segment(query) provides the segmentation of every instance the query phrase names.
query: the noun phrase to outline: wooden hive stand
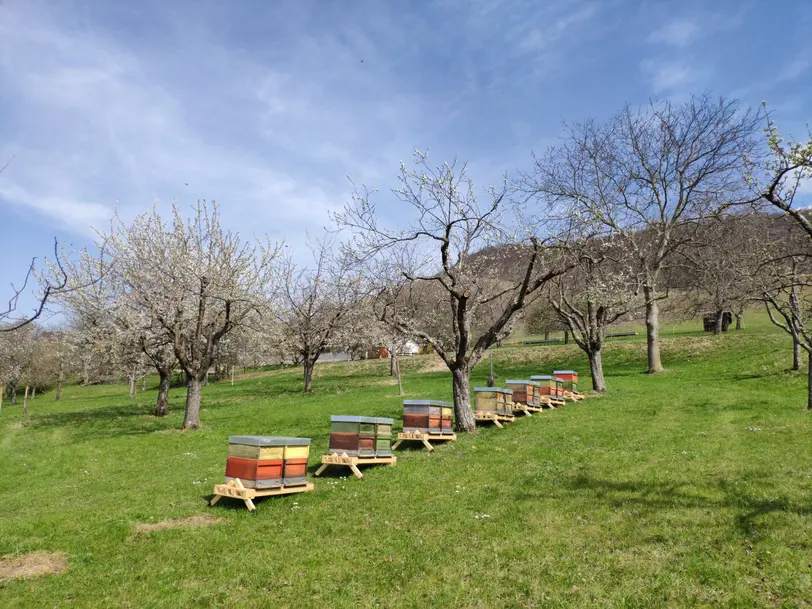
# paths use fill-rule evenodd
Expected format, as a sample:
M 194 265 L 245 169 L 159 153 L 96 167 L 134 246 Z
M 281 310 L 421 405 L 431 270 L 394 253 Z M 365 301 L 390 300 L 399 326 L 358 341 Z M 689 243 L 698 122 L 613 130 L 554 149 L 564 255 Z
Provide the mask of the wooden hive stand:
M 584 395 L 570 391 L 564 391 L 564 397 L 565 399 L 573 402 L 577 402 L 586 399 Z
M 527 416 L 532 416 L 531 411 L 532 407 L 520 402 L 513 402 L 512 409 L 513 413 L 519 413 L 523 414 Z M 533 410 L 537 410 L 534 407 Z
M 497 427 L 501 429 L 505 427 L 501 424 L 504 422 L 514 422 L 517 418 L 512 415 L 507 415 L 489 412 L 481 412 L 474 411 L 474 417 L 476 421 L 487 422 L 492 422 Z
M 392 446 L 392 450 L 396 449 L 405 441 L 417 441 L 422 442 L 425 447 L 430 451 L 434 451 L 434 446 L 429 442 L 434 441 L 453 441 L 457 439 L 457 435 L 453 433 L 447 434 L 430 434 L 416 431 L 399 432 L 397 441 Z
M 360 479 L 364 478 L 362 472 L 358 469 L 357 465 L 368 465 L 383 464 L 391 466 L 395 466 L 397 462 L 397 456 L 388 456 L 360 457 L 349 456 L 345 453 L 338 454 L 332 453 L 333 454 L 324 455 L 321 460 L 322 464 L 314 475 L 319 476 L 331 465 L 337 465 L 349 467 L 354 475 Z
M 214 496 L 210 502 L 211 507 L 217 504 L 222 497 L 230 497 L 244 501 L 247 508 L 250 512 L 257 510 L 252 500 L 259 497 L 273 496 L 307 492 L 314 490 L 314 484 L 310 482 L 300 485 L 267 489 L 258 489 L 246 488 L 242 483 L 240 479 L 233 479 L 224 484 L 218 484 L 214 486 Z

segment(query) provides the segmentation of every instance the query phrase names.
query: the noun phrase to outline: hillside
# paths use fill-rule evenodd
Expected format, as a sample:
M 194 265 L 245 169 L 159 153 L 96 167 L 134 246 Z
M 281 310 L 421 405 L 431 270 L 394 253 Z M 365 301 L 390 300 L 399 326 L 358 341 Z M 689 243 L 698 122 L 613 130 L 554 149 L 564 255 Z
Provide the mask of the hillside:
M 697 334 L 664 338 L 662 355 L 668 372 L 655 377 L 644 376 L 644 340 L 624 340 L 608 345 L 605 359 L 610 395 L 517 421 L 504 430 L 484 429 L 430 453 L 405 449 L 396 468 L 367 469 L 363 482 L 334 475 L 319 479 L 314 493 L 260 501 L 255 515 L 230 500 L 208 508 L 212 484 L 222 480 L 228 434 L 274 434 L 312 437 L 311 472 L 326 449 L 330 414 L 398 416 L 401 401 L 382 361 L 331 363 L 319 366 L 313 395 L 303 396 L 297 370 L 251 374 L 239 381 L 206 387 L 200 432 L 179 433 L 184 390 L 173 388 L 168 419 L 147 417 L 155 395 L 152 389 L 129 402 L 125 386 L 68 387 L 60 404 L 47 394 L 32 402 L 30 423 L 19 426 L 20 407 L 5 407 L 0 415 L 0 482 L 6 491 L 0 498 L 0 556 L 47 550 L 66 560 L 67 572 L 38 578 L 0 581 L 1 607 L 66 606 L 414 607 L 429 604 L 446 607 L 628 606 L 649 607 L 732 606 L 804 606 L 812 596 L 809 562 L 812 545 L 810 419 L 805 410 L 805 375 L 787 372 L 788 339 L 757 319 L 746 330 L 718 337 Z M 494 352 L 498 378 L 521 377 L 563 366 L 586 370 L 576 347 L 507 347 Z M 407 397 L 450 398 L 449 378 L 428 355 L 404 361 Z M 483 383 L 488 371 L 480 365 L 473 384 Z

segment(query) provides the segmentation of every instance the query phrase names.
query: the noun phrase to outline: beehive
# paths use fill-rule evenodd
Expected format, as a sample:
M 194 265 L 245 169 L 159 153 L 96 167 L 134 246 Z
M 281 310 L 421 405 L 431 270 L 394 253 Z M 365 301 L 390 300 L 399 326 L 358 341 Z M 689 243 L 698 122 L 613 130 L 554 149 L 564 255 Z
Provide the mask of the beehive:
M 563 389 L 577 394 L 578 372 L 571 370 L 557 370 L 553 372 L 554 377 L 561 379 L 563 382 Z
M 489 387 L 474 387 L 475 397 L 474 411 L 491 414 L 506 415 L 512 415 L 512 390 L 507 388 Z
M 431 434 L 453 434 L 453 403 L 431 400 L 404 400 L 403 431 L 407 432 L 414 431 Z
M 563 388 L 559 396 L 558 384 L 555 377 L 550 375 L 531 375 L 531 380 L 539 383 L 539 396 L 547 396 L 550 400 L 558 402 L 563 401 Z
M 226 466 L 226 482 L 239 478 L 245 488 L 264 489 L 306 484 L 307 480 L 306 473 L 311 439 L 301 438 L 266 436 L 230 436 L 228 456 Z
M 528 406 L 538 406 L 540 402 L 540 392 L 539 394 L 540 383 L 532 380 L 506 380 L 505 385 L 512 390 L 512 400 L 517 403 L 524 404 Z
M 349 456 L 361 457 L 366 456 L 376 456 L 376 418 L 359 416 L 341 416 L 333 415 L 331 419 L 331 428 L 329 448 L 329 453 L 345 453 Z
M 392 456 L 391 444 L 394 420 L 390 418 L 375 417 L 375 452 L 376 456 Z

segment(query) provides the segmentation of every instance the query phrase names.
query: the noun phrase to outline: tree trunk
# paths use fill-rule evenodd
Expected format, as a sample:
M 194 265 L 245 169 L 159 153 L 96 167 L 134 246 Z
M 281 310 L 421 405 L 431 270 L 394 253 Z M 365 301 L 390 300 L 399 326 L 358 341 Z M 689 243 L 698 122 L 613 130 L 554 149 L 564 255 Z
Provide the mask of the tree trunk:
M 32 389 L 32 392 L 31 399 L 34 400 L 36 396 L 36 387 L 35 385 Z
M 714 335 L 721 335 L 723 328 L 723 323 L 724 311 L 716 311 L 716 317 L 714 327 Z
M 607 391 L 602 365 L 602 354 L 601 349 L 593 352 L 587 353 L 591 374 L 593 391 L 603 393 Z
M 808 392 L 807 409 L 812 411 L 812 355 L 810 355 L 808 363 Z
M 153 412 L 154 416 L 161 417 L 168 415 L 168 397 L 171 381 L 171 371 L 168 369 L 156 368 L 159 374 L 159 382 L 158 393 L 156 402 L 156 406 Z
M 134 373 L 129 376 L 129 398 L 133 400 L 136 390 L 136 378 Z
M 55 397 L 55 401 L 59 401 L 61 398 L 62 391 L 64 380 L 64 364 L 60 359 L 57 387 L 57 389 Z
M 799 342 L 793 336 L 793 358 L 792 371 L 800 371 L 801 351 L 801 347 Z
M 83 360 L 83 385 L 86 386 L 90 384 L 90 363 L 89 358 L 85 357 Z
M 25 389 L 23 405 L 22 412 L 22 417 L 24 418 L 28 416 L 28 407 L 29 391 L 29 387 L 30 386 L 26 385 Z
M 5 387 L 4 385 L 0 385 L 0 412 L 2 412 L 3 403 L 5 392 Z
M 390 376 L 394 377 L 399 375 L 399 366 L 398 357 L 395 349 L 390 350 Z
M 303 376 L 304 384 L 304 392 L 309 394 L 312 390 L 312 383 L 315 361 L 309 357 L 305 357 L 303 364 L 304 372 Z
M 476 424 L 471 406 L 470 397 L 470 369 L 466 364 L 457 368 L 451 370 L 453 379 L 453 395 L 456 423 L 456 430 L 462 432 L 476 432 Z
M 233 365 L 232 364 L 230 372 L 231 378 L 231 386 L 235 385 L 234 384 L 234 380 L 235 366 Z
M 13 389 L 12 387 L 11 398 L 11 403 L 12 405 L 16 405 L 17 404 L 16 397 L 16 387 L 14 387 Z
M 736 313 L 736 321 L 735 330 L 739 330 L 743 329 L 743 312 L 740 311 Z
M 549 341 L 550 339 L 550 332 L 549 330 L 545 330 L 544 333 L 544 339 L 545 341 Z
M 142 392 L 146 391 L 147 387 L 147 374 L 144 374 L 144 375 L 142 378 L 141 390 Z
M 193 429 L 198 429 L 200 426 L 200 412 L 202 388 L 202 381 L 196 376 L 187 374 L 187 393 L 184 417 L 182 429 L 186 430 Z
M 569 335 L 569 330 L 565 330 L 564 333 L 564 345 L 569 344 L 569 339 L 570 333 Z
M 647 353 L 648 359 L 648 373 L 652 374 L 662 372 L 663 368 L 660 355 L 659 330 L 659 310 L 658 303 L 655 297 L 655 292 L 654 288 L 644 287 L 646 306 Z

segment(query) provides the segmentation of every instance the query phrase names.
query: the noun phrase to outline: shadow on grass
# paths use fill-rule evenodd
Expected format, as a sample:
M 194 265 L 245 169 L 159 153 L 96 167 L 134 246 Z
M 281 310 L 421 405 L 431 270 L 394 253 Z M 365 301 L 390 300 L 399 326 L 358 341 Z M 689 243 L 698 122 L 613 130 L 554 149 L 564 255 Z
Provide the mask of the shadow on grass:
M 720 509 L 734 509 L 739 510 L 733 522 L 735 528 L 742 535 L 752 539 L 758 539 L 762 534 L 755 521 L 758 517 L 768 514 L 780 512 L 802 516 L 812 515 L 812 505 L 795 505 L 788 498 L 760 499 L 753 497 L 725 479 L 719 479 L 715 486 L 703 489 L 687 483 L 629 482 L 619 482 L 582 475 L 575 476 L 568 485 L 573 491 L 587 491 L 593 493 L 596 498 L 610 503 L 616 507 L 630 505 L 643 506 L 654 510 L 682 508 Z M 709 495 L 718 495 L 721 491 L 721 497 L 715 498 Z M 696 492 L 690 492 L 686 487 L 693 488 Z
M 167 428 L 173 428 L 178 424 L 175 420 L 169 426 L 167 418 L 159 418 L 149 415 L 154 407 L 129 403 L 85 410 L 50 413 L 33 417 L 27 427 L 37 431 L 46 431 L 54 429 L 74 429 L 76 441 L 85 441 L 104 438 L 133 436 L 151 433 Z M 139 426 L 137 419 L 143 420 Z

